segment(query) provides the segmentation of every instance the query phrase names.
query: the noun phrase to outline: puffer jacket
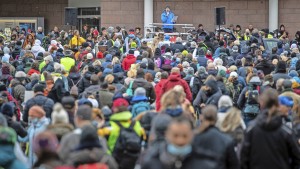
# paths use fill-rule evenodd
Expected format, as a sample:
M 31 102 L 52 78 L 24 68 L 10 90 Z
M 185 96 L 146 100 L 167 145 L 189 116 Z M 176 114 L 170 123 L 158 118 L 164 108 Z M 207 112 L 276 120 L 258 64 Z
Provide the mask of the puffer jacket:
M 5 117 L 7 121 L 8 126 L 13 129 L 14 129 L 18 136 L 23 137 L 25 137 L 27 135 L 27 131 L 26 130 L 21 124 L 22 123 L 13 120 L 12 117 L 6 116 L 5 114 Z
M 109 64 L 111 64 L 112 59 L 112 55 L 111 54 L 107 54 L 105 57 L 105 62 L 102 63 L 102 67 L 105 69 Z
M 157 83 L 155 87 L 156 99 L 156 110 L 159 111 L 161 106 L 160 101 L 162 94 L 162 88 L 164 84 L 167 80 L 168 79 L 162 79 L 158 82 L 160 83 Z
M 145 88 L 146 92 L 146 97 L 148 97 L 149 102 L 152 103 L 155 101 L 156 97 L 153 85 L 145 80 L 146 79 L 140 78 L 138 78 L 134 80 L 132 86 L 133 91 L 135 91 L 138 87 L 142 87 Z M 129 87 L 128 85 L 127 88 Z
M 14 153 L 14 145 L 8 145 L 1 144 L 0 147 L 1 151 L 0 152 L 0 167 L 3 167 L 5 169 L 27 169 L 26 165 L 20 162 L 16 157 Z
M 48 72 L 54 72 L 54 62 L 51 62 L 47 64 L 42 68 L 41 72 L 47 71 Z
M 83 76 L 83 77 L 80 81 L 78 87 L 79 92 L 78 90 L 79 94 L 80 93 L 84 92 L 85 88 L 89 87 L 90 85 L 90 79 L 93 74 L 94 73 L 87 71 L 89 72 L 86 72 Z
M 132 54 L 128 54 L 123 60 L 122 65 L 122 67 L 124 71 L 128 71 L 130 68 L 132 63 L 133 65 L 136 61 L 136 57 Z
M 86 97 L 87 99 L 88 96 L 100 91 L 100 85 L 98 84 L 96 85 L 92 85 L 85 89 L 83 93 L 82 92 L 82 97 Z
M 39 106 L 43 107 L 43 108 L 46 113 L 46 117 L 50 119 L 51 117 L 52 109 L 53 111 L 54 102 L 53 100 L 49 98 L 44 96 L 43 93 L 37 93 L 36 96 L 30 99 L 26 102 L 25 107 L 23 114 L 23 121 L 28 122 L 28 113 L 30 108 L 35 105 L 39 105 Z

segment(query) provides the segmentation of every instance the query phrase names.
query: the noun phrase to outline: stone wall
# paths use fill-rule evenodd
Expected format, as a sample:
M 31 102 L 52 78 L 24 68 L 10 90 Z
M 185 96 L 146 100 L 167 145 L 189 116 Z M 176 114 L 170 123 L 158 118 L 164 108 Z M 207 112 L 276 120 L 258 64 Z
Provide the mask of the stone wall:
M 54 26 L 62 27 L 60 26 L 64 24 L 64 8 L 68 6 L 68 0 L 0 0 L 0 16 L 3 17 L 43 17 L 45 18 L 44 25 L 46 30 L 51 30 L 49 29 L 53 29 Z

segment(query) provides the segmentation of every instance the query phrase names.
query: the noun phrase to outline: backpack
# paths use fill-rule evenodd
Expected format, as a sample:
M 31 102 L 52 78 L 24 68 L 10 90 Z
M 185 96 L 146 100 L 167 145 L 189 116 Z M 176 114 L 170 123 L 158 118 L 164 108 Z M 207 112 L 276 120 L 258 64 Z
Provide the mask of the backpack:
M 136 162 L 140 154 L 141 148 L 141 139 L 135 131 L 134 128 L 136 121 L 132 121 L 129 127 L 128 128 L 124 128 L 122 124 L 118 121 L 114 121 L 120 128 L 119 136 L 116 142 L 112 155 L 116 160 L 118 162 L 119 166 L 126 166 L 126 168 L 134 168 Z
M 126 94 L 129 96 L 133 96 L 133 88 L 132 90 L 133 82 L 135 81 L 131 81 L 128 88 L 127 87 Z
M 189 84 L 190 89 L 193 97 L 193 99 L 195 99 L 199 91 L 199 83 L 200 83 L 198 78 L 196 77 L 191 77 Z
M 140 113 L 150 110 L 151 108 L 149 103 L 144 101 L 140 101 L 142 102 L 135 103 L 132 108 L 131 112 L 133 116 L 133 118 L 140 114 Z
M 92 164 L 88 164 L 80 165 L 76 168 L 79 169 L 109 169 L 109 168 L 106 164 L 98 163 L 94 163 Z
M 259 105 L 257 101 L 258 100 L 259 92 L 256 88 L 254 91 L 252 86 L 249 86 L 248 89 L 248 95 L 245 107 L 243 111 L 245 113 L 253 113 L 257 114 L 258 113 L 260 109 L 259 110 Z
M 77 85 L 78 85 L 82 78 L 81 76 L 81 78 L 75 85 L 74 82 L 70 77 L 70 81 L 71 80 L 73 85 L 70 89 L 70 94 L 73 95 L 77 95 L 78 97 L 79 92 L 78 94 L 78 89 Z
M 226 87 L 230 93 L 230 97 L 232 98 L 233 104 L 235 106 L 237 106 L 237 102 L 241 92 L 242 88 L 240 84 L 237 84 L 236 86 L 233 84 L 229 82 L 227 84 L 226 82 Z

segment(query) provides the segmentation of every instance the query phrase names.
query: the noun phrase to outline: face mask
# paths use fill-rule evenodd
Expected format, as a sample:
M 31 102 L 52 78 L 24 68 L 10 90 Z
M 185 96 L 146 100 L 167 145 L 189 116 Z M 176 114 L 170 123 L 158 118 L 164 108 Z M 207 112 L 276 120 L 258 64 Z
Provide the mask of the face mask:
M 168 144 L 167 149 L 168 152 L 173 155 L 178 156 L 185 156 L 189 154 L 189 152 L 190 154 L 192 150 L 192 146 L 190 144 L 180 147 L 177 146 L 172 144 Z
M 39 119 L 37 118 L 30 118 L 28 119 L 30 124 L 36 125 L 38 123 Z

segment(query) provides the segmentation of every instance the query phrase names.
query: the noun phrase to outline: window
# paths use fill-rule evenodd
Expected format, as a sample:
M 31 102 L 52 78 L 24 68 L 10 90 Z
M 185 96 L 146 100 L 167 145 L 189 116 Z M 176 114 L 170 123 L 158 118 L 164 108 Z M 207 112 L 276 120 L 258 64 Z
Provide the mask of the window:
M 98 29 L 99 31 L 101 12 L 100 13 L 101 9 L 100 7 L 94 7 L 92 8 L 78 8 L 78 15 L 77 17 L 79 22 L 78 23 L 79 30 L 82 31 L 84 25 L 88 25 L 89 28 L 93 27 Z

